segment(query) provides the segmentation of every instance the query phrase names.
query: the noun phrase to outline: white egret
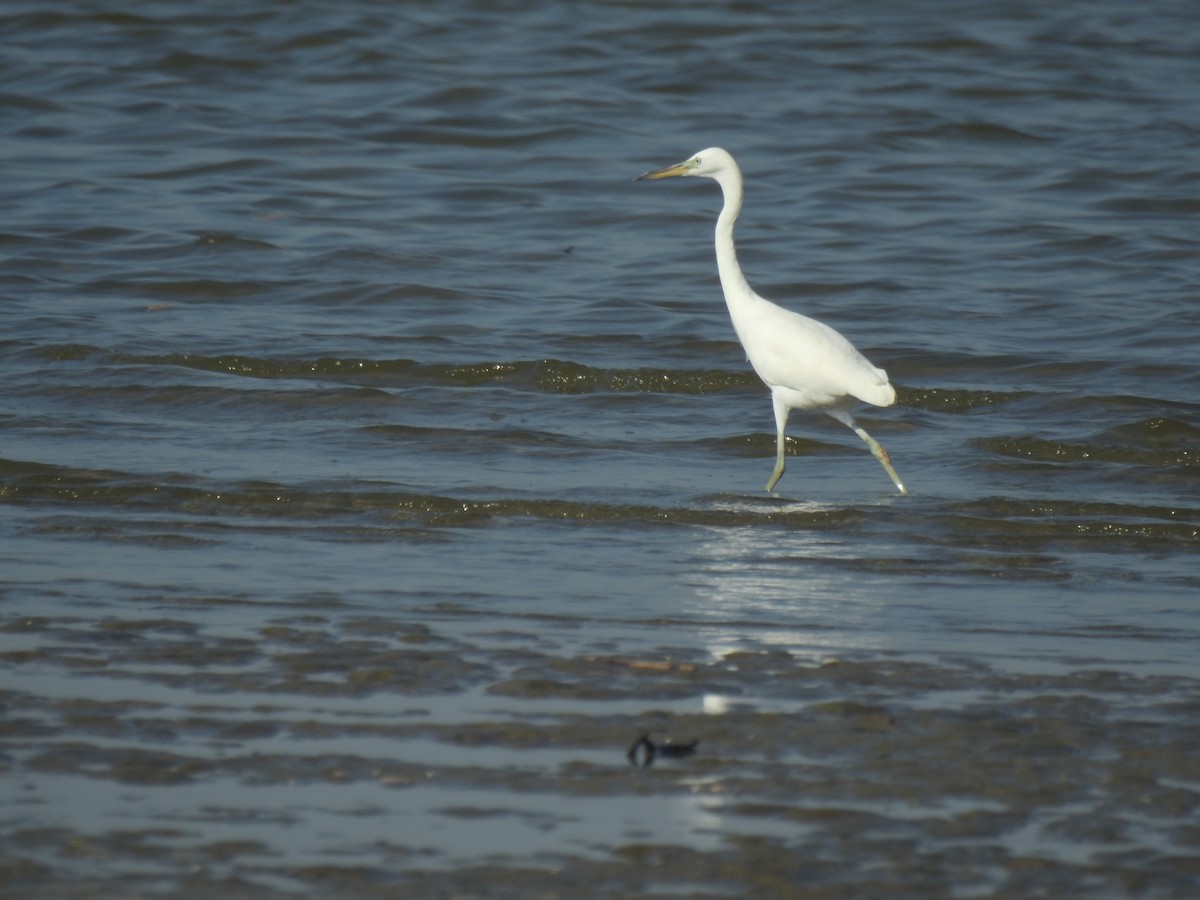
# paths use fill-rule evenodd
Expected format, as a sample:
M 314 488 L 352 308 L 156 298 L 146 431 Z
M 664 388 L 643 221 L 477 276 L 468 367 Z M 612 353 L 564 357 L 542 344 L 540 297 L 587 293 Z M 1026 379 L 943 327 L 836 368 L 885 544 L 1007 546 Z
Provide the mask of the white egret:
M 722 148 L 709 148 L 681 163 L 647 172 L 635 180 L 650 180 L 678 176 L 700 176 L 715 179 L 723 191 L 724 204 L 716 224 L 715 241 L 719 276 L 734 329 L 755 371 L 771 391 L 777 434 L 776 464 L 765 490 L 772 491 L 784 472 L 787 417 L 790 410 L 821 410 L 849 427 L 864 441 L 903 495 L 907 491 L 892 465 L 888 452 L 855 421 L 849 410 L 857 400 L 883 407 L 893 404 L 897 395 L 885 371 L 872 365 L 846 338 L 829 326 L 776 305 L 755 293 L 746 281 L 736 257 L 733 230 L 743 202 L 743 178 L 734 158 Z

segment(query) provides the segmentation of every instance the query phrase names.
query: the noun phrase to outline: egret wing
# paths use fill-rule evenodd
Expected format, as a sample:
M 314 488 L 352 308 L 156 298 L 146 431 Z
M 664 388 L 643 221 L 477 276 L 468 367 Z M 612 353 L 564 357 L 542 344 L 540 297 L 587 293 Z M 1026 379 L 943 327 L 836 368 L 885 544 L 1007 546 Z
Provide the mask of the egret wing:
M 895 393 L 884 370 L 874 366 L 840 333 L 825 324 L 764 301 L 741 323 L 735 322 L 735 327 L 755 370 L 768 386 L 786 388 L 802 397 L 801 406 L 815 408 L 838 405 L 850 397 L 879 406 L 891 405 L 895 400 Z

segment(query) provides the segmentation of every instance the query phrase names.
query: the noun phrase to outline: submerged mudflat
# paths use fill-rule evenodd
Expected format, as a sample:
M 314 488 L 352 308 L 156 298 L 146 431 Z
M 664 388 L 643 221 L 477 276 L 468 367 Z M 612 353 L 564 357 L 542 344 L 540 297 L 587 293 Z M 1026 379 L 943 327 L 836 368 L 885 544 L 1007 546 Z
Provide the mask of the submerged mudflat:
M 6 897 L 142 896 L 168 888 L 176 896 L 291 896 L 313 890 L 345 896 L 629 896 L 634 894 L 841 896 L 1067 896 L 1190 896 L 1200 876 L 1200 757 L 1200 681 L 1182 676 L 1130 676 L 1090 663 L 1074 671 L 1008 672 L 967 658 L 911 659 L 888 653 L 815 658 L 768 646 L 716 652 L 648 644 L 635 656 L 586 650 L 619 639 L 634 623 L 518 617 L 490 622 L 475 609 L 429 609 L 429 626 L 411 627 L 380 616 L 300 614 L 275 619 L 253 634 L 221 635 L 188 619 L 158 617 L 131 623 L 29 617 L 5 628 L 6 662 L 39 673 L 47 690 L 3 692 L 7 819 L 36 819 L 42 824 L 12 828 L 0 857 Z M 692 754 L 626 755 L 641 734 L 658 746 L 696 742 Z M 648 621 L 635 627 L 662 640 L 671 624 Z M 90 697 L 63 690 L 82 683 Z

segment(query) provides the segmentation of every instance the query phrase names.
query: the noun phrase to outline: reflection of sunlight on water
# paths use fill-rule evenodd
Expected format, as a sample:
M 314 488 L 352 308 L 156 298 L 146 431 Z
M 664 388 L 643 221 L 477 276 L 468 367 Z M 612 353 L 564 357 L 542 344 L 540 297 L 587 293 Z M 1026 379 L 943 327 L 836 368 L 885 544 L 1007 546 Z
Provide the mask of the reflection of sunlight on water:
M 688 612 L 711 623 L 707 630 L 708 648 L 714 659 L 748 648 L 767 646 L 785 649 L 794 656 L 818 666 L 840 652 L 880 648 L 884 643 L 884 631 L 876 624 L 882 600 L 871 584 L 844 565 L 827 565 L 828 561 L 854 558 L 852 552 L 837 535 L 824 530 L 807 529 L 787 530 L 757 526 L 743 526 L 706 529 L 691 561 L 695 608 Z M 699 699 L 702 712 L 718 716 L 748 706 L 759 707 L 765 698 L 708 693 Z M 820 513 L 839 509 L 824 504 L 798 503 L 785 506 L 754 504 L 752 508 Z M 767 701 L 769 706 L 778 707 L 778 701 Z
M 744 526 L 706 529 L 691 561 L 693 572 L 690 583 L 695 592 L 695 608 L 688 611 L 702 620 L 711 620 L 714 626 L 710 646 L 715 656 L 744 647 L 748 641 L 785 647 L 801 654 L 807 650 L 819 656 L 838 650 L 880 647 L 882 633 L 870 623 L 882 602 L 870 583 L 844 564 L 828 565 L 829 561 L 853 559 L 853 553 L 836 534 L 809 529 L 789 530 Z M 821 505 L 804 503 L 805 508 Z
M 838 536 L 812 529 L 784 530 L 745 526 L 707 529 L 691 561 L 697 608 L 688 611 L 699 619 L 708 620 L 708 648 L 714 659 L 763 644 L 786 649 L 795 657 L 819 665 L 836 652 L 881 647 L 883 634 L 870 622 L 882 601 L 845 566 L 820 565 L 820 560 L 853 556 Z M 741 708 L 786 708 L 787 704 L 761 697 L 706 694 L 699 699 L 702 713 L 720 716 Z M 796 504 L 807 510 L 822 510 L 822 504 Z M 719 816 L 719 808 L 712 808 L 708 815 Z
M 766 647 L 784 649 L 799 662 L 820 665 L 841 653 L 880 648 L 884 643 L 884 631 L 878 626 L 879 610 L 885 599 L 868 578 L 864 578 L 849 564 L 863 549 L 851 546 L 836 529 L 807 526 L 792 529 L 751 525 L 705 528 L 689 562 L 694 599 L 688 613 L 705 624 L 708 650 L 716 660 L 733 653 Z M 720 784 L 695 783 L 691 786 L 703 799 L 674 800 L 680 819 L 691 816 L 693 831 L 739 835 L 745 826 L 724 796 Z M 713 717 L 746 711 L 799 712 L 800 702 L 772 691 L 757 690 L 752 676 L 736 694 L 709 692 L 697 698 L 700 711 Z M 837 514 L 842 508 L 816 503 L 763 504 L 746 502 L 743 507 L 768 513 Z M 794 821 L 789 839 L 796 839 L 801 829 Z

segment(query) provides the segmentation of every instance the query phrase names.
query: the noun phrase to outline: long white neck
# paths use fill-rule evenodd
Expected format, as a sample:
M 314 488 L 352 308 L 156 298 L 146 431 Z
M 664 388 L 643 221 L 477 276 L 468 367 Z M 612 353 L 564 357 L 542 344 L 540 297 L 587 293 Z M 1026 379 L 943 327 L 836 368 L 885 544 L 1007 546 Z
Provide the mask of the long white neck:
M 724 203 L 715 228 L 715 245 L 719 276 L 731 314 L 739 300 L 750 295 L 751 291 L 738 262 L 733 238 L 734 224 L 740 212 L 743 199 L 743 181 L 740 171 L 735 167 L 724 172 L 716 179 L 722 188 Z

